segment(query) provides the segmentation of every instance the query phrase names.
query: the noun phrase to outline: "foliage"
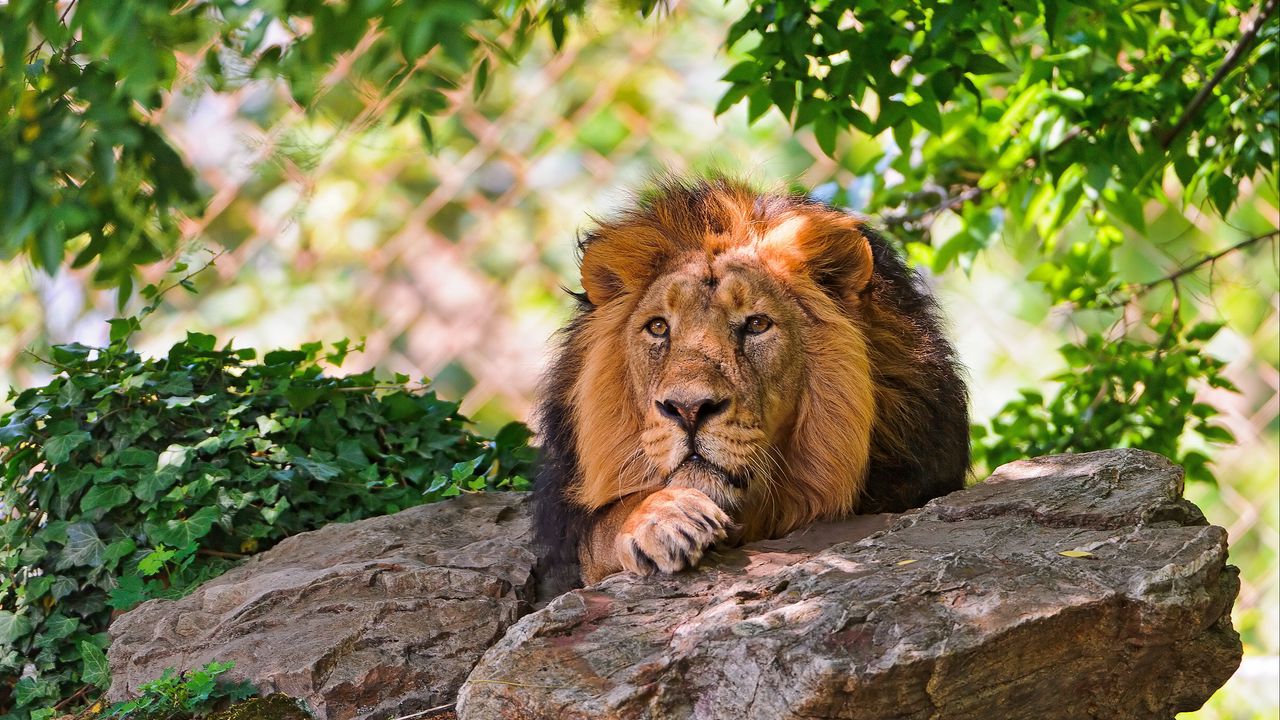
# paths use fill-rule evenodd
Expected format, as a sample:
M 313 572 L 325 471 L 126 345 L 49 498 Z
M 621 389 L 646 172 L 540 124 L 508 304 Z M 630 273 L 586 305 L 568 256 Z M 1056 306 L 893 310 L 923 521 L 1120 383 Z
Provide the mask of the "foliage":
M 1224 362 L 1197 351 L 1195 345 L 1213 337 L 1222 325 L 1204 322 L 1186 329 L 1176 317 L 1167 317 L 1146 328 L 1155 338 L 1141 338 L 1134 334 L 1109 343 L 1099 334 L 1090 334 L 1082 344 L 1068 344 L 1059 349 L 1068 362 L 1068 370 L 1050 379 L 1063 385 L 1049 401 L 1036 390 L 1025 390 L 990 420 L 990 430 L 982 426 L 974 427 L 974 457 L 988 469 L 1025 457 L 1119 447 L 1140 447 L 1169 457 L 1185 469 L 1188 480 L 1214 481 L 1208 466 L 1207 443 L 1227 443 L 1235 441 L 1229 429 L 1207 422 L 1219 413 L 1213 406 L 1195 400 L 1199 384 L 1235 389 L 1221 373 Z M 1164 408 L 1162 412 L 1141 412 L 1142 407 Z
M 128 346 L 138 318 L 112 320 L 112 343 L 97 349 L 75 344 L 54 347 L 49 363 L 61 372 L 48 385 L 11 394 L 14 410 L 0 418 L 0 507 L 7 515 L 0 527 L 0 706 L 16 718 L 86 684 L 105 684 L 104 632 L 114 611 L 127 609 L 148 598 L 180 595 L 244 555 L 264 549 L 282 538 L 332 522 L 356 520 L 471 491 L 525 488 L 531 455 L 524 426 L 510 423 L 491 442 L 471 433 L 457 406 L 399 376 L 383 385 L 370 372 L 344 377 L 324 376 L 322 361 L 339 365 L 352 347 L 344 339 L 327 350 L 316 342 L 297 350 L 268 352 L 257 362 L 254 350 L 218 346 L 214 337 L 192 332 L 161 358 L 143 358 Z
M 1071 329 L 1062 355 L 1068 369 L 1020 397 L 975 431 L 975 458 L 986 467 L 1029 454 L 1133 444 L 1166 453 L 1188 466 L 1190 477 L 1205 479 L 1209 444 L 1230 441 L 1197 395 L 1207 385 L 1224 385 L 1222 366 L 1205 348 L 1219 317 L 1204 325 L 1187 297 L 1214 263 L 1187 259 L 1220 248 L 1252 257 L 1276 236 L 1271 220 L 1231 204 L 1255 187 L 1274 205 L 1276 128 L 1276 3 L 1058 3 L 937 2 L 753 2 L 730 35 L 734 66 L 721 110 L 741 101 L 752 120 L 776 107 L 796 128 L 812 128 L 819 147 L 837 159 L 836 174 L 857 178 L 834 189 L 833 201 L 876 213 L 917 264 L 954 275 L 991 255 L 1013 254 Z M 519 56 L 532 28 L 549 26 L 560 43 L 572 7 L 512 3 L 458 33 L 479 40 L 467 66 L 440 66 L 442 51 L 427 52 L 418 71 L 402 79 L 403 51 L 395 46 L 417 19 L 388 26 L 348 71 L 385 96 L 354 99 L 323 79 L 350 39 L 349 15 L 388 3 L 239 2 L 224 27 L 216 2 L 172 3 L 175 12 L 152 10 L 135 1 L 86 3 L 84 13 L 148 13 L 146 46 L 163 71 L 128 76 L 158 78 L 153 95 L 79 77 L 142 61 L 110 52 L 129 43 L 125 26 L 80 41 L 68 58 L 65 32 L 43 29 L 59 19 L 29 0 L 0 5 L 0 108 L 0 257 L 28 254 L 49 269 L 94 238 L 66 232 L 64 247 L 38 233 L 12 234 L 10 207 L 76 229 L 74 210 L 94 186 L 125 192 L 108 210 L 93 209 L 109 239 L 72 263 L 94 263 L 99 282 L 126 285 L 132 267 L 174 246 L 174 213 L 192 208 L 176 168 L 159 184 L 140 147 L 181 60 L 205 57 L 188 84 L 196 93 L 274 78 L 299 98 L 310 117 L 343 122 L 376 101 L 390 119 L 433 119 L 420 127 L 426 141 L 456 142 L 457 155 L 482 156 L 485 147 L 459 121 L 433 122 L 451 109 L 428 109 L 470 87 L 482 91 L 507 55 Z M 677 106 L 629 86 L 622 114 L 617 98 L 569 123 L 593 151 L 633 163 L 620 177 L 635 177 L 636 157 L 705 156 L 673 146 L 690 138 L 671 129 L 689 117 L 697 92 Z M 219 565 L 195 545 L 144 547 L 117 598 L 183 588 Z M 303 251 L 349 261 L 327 277 L 305 262 L 289 268 L 293 281 L 337 285 L 367 256 L 345 233 L 313 218 Z M 382 203 L 386 185 L 365 192 L 348 213 L 381 220 L 415 204 L 436 179 L 421 159 L 413 173 L 380 166 L 380 174 L 394 175 L 398 203 Z M 587 61 L 600 75 L 575 70 L 555 90 L 556 102 L 590 110 L 597 81 L 617 68 L 599 47 Z M 785 154 L 787 173 L 809 166 L 807 133 L 783 148 L 757 125 L 753 138 L 763 153 Z M 1262 539 L 1256 555 L 1233 534 L 1233 552 L 1271 582 L 1263 557 L 1275 557 Z M 320 189 L 366 174 L 369 165 L 350 159 L 318 180 Z M 1202 212 L 1220 216 L 1183 235 L 1156 220 Z M 112 148 L 117 180 L 105 185 L 93 164 L 98 146 Z M 229 246 L 240 241 L 248 223 L 225 221 L 209 234 Z M 627 115 L 644 116 L 648 144 L 624 141 Z M 402 149 L 414 128 L 378 128 L 380 144 Z M 1224 224 L 1241 229 L 1239 244 L 1199 245 Z M 261 185 L 240 197 L 241 213 L 256 212 L 268 189 Z M 437 229 L 456 224 L 463 211 L 447 208 L 429 221 Z M 490 100 L 478 111 L 495 120 L 519 111 Z M 161 186 L 180 195 L 167 210 L 147 195 Z M 637 74 L 634 82 L 671 88 L 657 73 Z M 85 642 L 102 642 L 99 635 L 64 645 L 72 663 Z M 1274 497 L 1274 486 L 1260 480 L 1249 498 Z M 65 125 L 64 142 L 29 147 Z M 684 70 L 713 62 L 708 53 L 680 61 Z M 293 182 L 267 166 L 272 190 Z M 254 120 L 279 130 L 275 107 Z M 499 154 L 472 177 L 507 166 Z M 342 155 L 364 158 L 368 136 Z M 505 260 L 520 254 L 485 237 Z M 399 13 L 422 12 L 424 4 L 401 3 Z M 1010 306 L 1035 292 L 1019 286 Z M 72 9 L 64 24 L 75 27 L 82 9 Z M 52 247 L 59 259 L 45 264 L 40 253 Z M 376 238 L 390 238 L 399 226 L 385 225 Z M 509 22 L 513 34 L 491 44 Z M 1249 533 L 1266 539 L 1265 523 Z M 538 159 L 544 140 L 525 159 Z
M 394 122 L 416 118 L 430 141 L 430 118 L 448 110 L 446 95 L 469 79 L 475 91 L 483 90 L 494 64 L 515 61 L 535 30 L 546 25 L 558 43 L 563 42 L 568 18 L 581 10 L 583 0 L 439 0 L 429 3 L 401 3 L 390 0 L 338 3 L 318 1 L 220 0 L 149 2 L 145 0 L 70 0 L 60 5 L 49 0 L 15 0 L 0 5 L 0 250 L 0 260 L 24 253 L 52 275 L 71 250 L 73 268 L 95 263 L 95 280 L 131 291 L 134 266 L 157 261 L 174 249 L 180 216 L 199 211 L 202 197 L 192 172 L 155 121 L 186 57 L 203 54 L 202 72 L 209 86 L 217 90 L 258 79 L 283 79 L 298 104 L 317 111 L 331 64 L 364 42 L 369 44 L 353 71 L 374 86 L 395 90 Z
M 1123 276 L 1112 259 L 1126 232 L 1146 234 L 1147 204 L 1167 201 L 1165 183 L 1181 183 L 1181 206 L 1205 205 L 1225 217 L 1244 183 L 1275 180 L 1280 114 L 1280 31 L 1275 0 L 1258 7 L 1246 2 L 1064 3 L 1048 0 L 963 3 L 782 0 L 756 3 L 729 31 L 728 42 L 746 55 L 723 78 L 731 84 L 718 110 L 745 100 L 752 120 L 775 107 L 797 128 L 810 126 L 822 150 L 835 158 L 858 155 L 856 190 L 901 240 L 914 261 L 939 272 L 958 266 L 967 270 L 978 254 L 1004 236 L 1036 267 L 1029 276 L 1057 303 L 1104 318 L 1062 350 L 1071 370 L 1054 379 L 1067 382 L 1054 398 L 1030 390 L 1002 410 L 988 427 L 976 426 L 978 461 L 990 468 L 1014 456 L 1134 444 L 1184 460 L 1193 477 L 1209 479 L 1202 453 L 1188 449 L 1184 429 L 1213 441 L 1230 441 L 1225 431 L 1204 423 L 1215 411 L 1193 399 L 1196 387 L 1224 384 L 1221 364 L 1203 354 L 1208 330 L 1184 331 L 1178 307 L 1180 269 L 1162 278 Z M 1154 339 L 1132 336 L 1139 326 L 1122 322 L 1127 307 L 1164 317 Z M 1161 305 L 1140 301 L 1139 296 L 1164 280 L 1173 286 Z M 1244 249 L 1278 236 L 1266 225 L 1230 250 Z M 1086 228 L 1091 242 L 1063 242 L 1067 228 Z M 837 140 L 849 129 L 856 139 L 851 150 Z
M 1143 203 L 1164 198 L 1162 183 L 1171 168 L 1184 186 L 1184 203 L 1206 195 L 1213 208 L 1224 215 L 1236 199 L 1239 186 L 1261 173 L 1274 173 L 1280 120 L 1280 27 L 1273 21 L 1277 3 L 1269 1 L 1252 23 L 1243 20 L 1255 6 L 1246 2 L 1061 3 L 1051 0 L 962 3 L 836 0 L 829 2 L 759 2 L 730 29 L 728 44 L 743 43 L 747 58 L 729 70 L 722 109 L 746 97 L 754 118 L 774 106 L 798 128 L 811 125 L 824 151 L 836 154 L 836 137 L 849 127 L 867 136 L 890 135 L 897 147 L 869 160 L 901 173 L 867 172 L 874 184 L 870 205 L 880 210 L 902 208 L 899 219 L 916 241 L 928 236 L 925 221 L 942 209 L 963 207 L 964 228 L 937 249 L 915 249 L 940 270 L 987 246 L 1000 226 L 1037 232 L 1050 246 L 1065 225 L 1087 215 L 1102 246 L 1121 240 L 1120 226 L 1144 232 Z M 1094 282 L 1087 289 L 1100 293 L 1106 284 Z
M 100 717 L 112 720 L 170 720 L 174 718 L 197 718 L 206 716 L 225 701 L 236 702 L 257 694 L 255 689 L 246 682 L 227 685 L 218 683 L 218 676 L 235 666 L 233 662 L 220 663 L 213 662 L 193 671 L 177 673 L 172 669 L 166 669 L 161 677 L 140 686 L 138 698 L 118 703 L 105 710 Z

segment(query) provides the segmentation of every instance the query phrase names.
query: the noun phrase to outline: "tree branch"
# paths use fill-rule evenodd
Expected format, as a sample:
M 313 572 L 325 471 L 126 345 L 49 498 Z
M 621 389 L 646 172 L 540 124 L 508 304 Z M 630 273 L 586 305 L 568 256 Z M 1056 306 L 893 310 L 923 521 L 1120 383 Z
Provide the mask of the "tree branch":
M 1099 310 L 1117 309 L 1125 306 L 1157 287 L 1166 283 L 1176 284 L 1179 279 L 1198 270 L 1207 264 L 1211 264 L 1225 256 L 1262 242 L 1280 237 L 1280 228 L 1255 236 L 1247 238 L 1225 249 L 1203 257 L 1164 276 L 1150 282 L 1129 286 L 1129 295 L 1125 300 L 1096 305 L 1088 308 Z
M 26 62 L 29 64 L 35 60 L 47 41 L 47 38 L 41 37 L 40 42 L 29 52 Z M 70 1 L 59 17 L 59 23 L 65 25 L 66 18 L 76 3 L 76 0 L 70 0 Z
M 881 216 L 881 224 L 887 227 L 899 227 L 909 225 L 923 220 L 944 211 L 954 209 L 974 200 L 982 195 L 982 188 L 971 186 L 951 197 L 945 197 L 935 206 L 918 212 Z
M 1175 139 L 1181 134 L 1204 106 L 1214 88 L 1222 82 L 1228 73 L 1238 65 L 1252 45 L 1260 30 L 1280 6 L 1280 0 L 1268 0 L 1261 12 L 1249 29 L 1245 31 L 1209 81 L 1200 89 L 1187 106 L 1173 128 L 1163 135 L 1160 141 L 1162 148 L 1167 150 Z
M 962 191 L 951 197 L 947 196 L 941 187 L 929 188 L 906 197 L 907 202 L 933 196 L 940 198 L 940 202 L 933 207 L 913 213 L 904 212 L 894 215 L 881 215 L 881 224 L 887 227 L 900 227 L 914 224 L 947 210 L 952 210 L 979 199 L 984 191 L 978 186 L 966 185 Z M 1055 145 L 1042 153 L 1041 159 L 1048 158 L 1082 135 L 1085 131 L 1079 126 L 1075 126 Z M 1036 157 L 1030 157 L 1022 165 L 1027 168 L 1034 168 L 1037 164 Z

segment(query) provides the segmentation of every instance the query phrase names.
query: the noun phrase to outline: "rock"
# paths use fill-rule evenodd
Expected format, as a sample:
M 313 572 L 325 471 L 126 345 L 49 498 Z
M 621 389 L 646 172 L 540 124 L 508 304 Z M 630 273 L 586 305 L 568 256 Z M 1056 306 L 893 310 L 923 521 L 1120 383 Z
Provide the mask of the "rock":
M 134 695 L 140 684 L 158 677 L 166 667 L 188 670 L 215 660 L 236 662 L 225 678 L 250 681 L 264 693 L 277 692 L 305 700 L 317 718 L 377 720 L 421 712 L 454 702 L 456 691 L 482 652 L 527 610 L 534 581 L 527 494 L 497 493 L 463 496 L 447 502 L 413 508 L 390 516 L 330 526 L 290 538 L 177 601 L 148 601 L 113 622 L 109 658 L 113 679 L 108 697 L 116 701 Z
M 718 563 L 674 576 L 643 579 L 621 574 L 559 597 L 514 625 L 475 667 L 459 695 L 458 716 L 463 720 L 506 718 L 708 718 L 776 720 L 790 718 L 1108 718 L 1170 718 L 1177 712 L 1197 708 L 1235 671 L 1242 649 L 1228 615 L 1239 585 L 1236 568 L 1226 566 L 1226 532 L 1206 524 L 1196 507 L 1181 499 L 1182 471 L 1160 456 L 1133 449 L 1022 461 L 1002 467 L 985 483 L 940 499 L 913 513 L 828 524 L 802 535 L 722 553 Z M 811 541 L 844 541 L 814 552 Z
M 296 700 L 278 693 L 263 697 L 258 697 L 240 702 L 227 709 L 210 715 L 208 720 L 311 720 L 311 716 L 300 708 Z

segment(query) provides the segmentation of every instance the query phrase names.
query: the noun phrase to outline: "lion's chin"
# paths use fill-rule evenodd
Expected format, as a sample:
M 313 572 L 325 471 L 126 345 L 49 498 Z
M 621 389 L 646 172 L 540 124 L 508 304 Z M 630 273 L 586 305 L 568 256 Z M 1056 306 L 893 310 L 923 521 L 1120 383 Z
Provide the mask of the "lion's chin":
M 731 514 L 741 507 L 746 498 L 746 481 L 733 475 L 726 470 L 703 460 L 688 460 L 680 465 L 670 475 L 667 483 L 668 487 L 684 487 L 696 489 L 702 492 L 725 511 Z

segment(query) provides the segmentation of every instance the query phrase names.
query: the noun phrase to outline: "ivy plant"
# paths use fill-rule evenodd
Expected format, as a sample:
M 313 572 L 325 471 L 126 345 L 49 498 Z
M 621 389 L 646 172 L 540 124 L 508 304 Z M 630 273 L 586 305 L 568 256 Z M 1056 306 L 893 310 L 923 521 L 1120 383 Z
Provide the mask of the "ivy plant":
M 454 403 L 439 399 L 429 388 L 400 374 L 385 382 L 370 372 L 340 377 L 324 374 L 325 364 L 338 365 L 353 347 L 348 341 L 264 353 L 219 343 L 213 336 L 191 332 L 161 357 L 144 357 L 129 347 L 138 318 L 113 319 L 110 345 L 98 349 L 75 344 L 56 346 L 46 361 L 58 374 L 45 386 L 10 393 L 13 410 L 0 417 L 0 697 L 0 719 L 16 720 L 88 686 L 106 684 L 104 632 L 113 614 L 149 598 L 177 596 L 244 556 L 266 549 L 284 537 L 327 524 L 385 514 L 468 491 L 527 488 L 531 455 L 528 429 L 515 422 L 488 439 L 475 434 Z
M 136 698 L 115 704 L 105 709 L 100 717 L 106 720 L 172 720 L 176 718 L 202 718 L 217 710 L 220 704 L 233 703 L 256 695 L 256 690 L 247 683 L 220 683 L 218 677 L 235 666 L 233 662 L 213 662 L 195 670 L 179 673 L 171 668 L 165 670 L 160 677 L 141 685 Z

